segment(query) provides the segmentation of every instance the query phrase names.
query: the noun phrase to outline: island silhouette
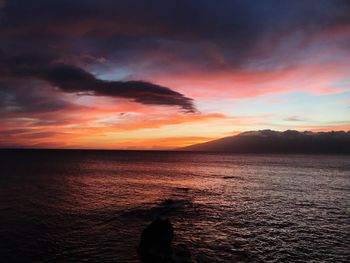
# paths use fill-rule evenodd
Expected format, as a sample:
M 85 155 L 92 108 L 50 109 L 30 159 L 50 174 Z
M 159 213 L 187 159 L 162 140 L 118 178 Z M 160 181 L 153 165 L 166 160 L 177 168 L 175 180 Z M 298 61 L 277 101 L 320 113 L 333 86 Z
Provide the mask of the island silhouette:
M 181 148 L 178 150 L 189 151 L 199 151 L 222 152 L 247 153 L 284 153 L 317 154 L 350 154 L 350 131 L 313 132 L 307 131 L 301 132 L 294 130 L 287 130 L 282 132 L 271 130 L 261 130 L 257 131 L 250 131 L 241 133 L 237 135 L 222 138 L 204 143 L 197 144 Z

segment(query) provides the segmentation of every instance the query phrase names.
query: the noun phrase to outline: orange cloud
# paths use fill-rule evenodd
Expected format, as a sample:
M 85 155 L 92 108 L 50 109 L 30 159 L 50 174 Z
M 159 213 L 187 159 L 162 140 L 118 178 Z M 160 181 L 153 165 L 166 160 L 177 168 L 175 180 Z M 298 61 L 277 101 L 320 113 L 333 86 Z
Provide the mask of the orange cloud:
M 135 149 L 142 150 L 140 149 L 155 150 L 169 150 L 187 146 L 194 144 L 207 142 L 208 141 L 216 139 L 215 137 L 197 137 L 193 136 L 188 137 L 184 136 L 185 137 L 171 137 L 154 139 L 150 140 L 146 140 L 140 139 L 141 140 L 124 141 L 120 143 L 118 143 L 118 147 L 122 149 Z
M 263 95 L 303 91 L 318 95 L 322 95 L 335 93 L 349 91 L 349 87 L 338 87 L 334 86 L 336 82 L 349 76 L 350 71 L 347 60 L 338 62 L 330 62 L 325 64 L 309 65 L 300 66 L 278 71 L 230 70 L 207 73 L 193 72 L 176 77 L 163 75 L 156 78 L 161 85 L 165 83 L 195 99 L 203 98 L 251 98 Z
M 58 116 L 67 115 L 64 119 L 55 118 L 54 113 L 44 115 L 43 113 L 35 115 L 30 118 L 9 118 L 4 121 L 0 131 L 2 135 L 0 138 L 0 144 L 4 147 L 22 146 L 27 147 L 41 147 L 48 146 L 69 148 L 74 147 L 78 148 L 81 147 L 99 147 L 102 143 L 106 148 L 108 145 L 115 146 L 114 142 L 107 143 L 103 141 L 104 136 L 139 130 L 148 129 L 159 129 L 165 126 L 189 123 L 205 123 L 211 120 L 228 118 L 221 114 L 161 114 L 156 112 L 150 115 L 139 113 L 115 113 L 111 114 L 102 109 L 93 110 L 92 108 L 86 108 L 82 107 L 76 112 L 67 111 L 58 113 Z M 161 147 L 168 143 L 168 148 L 171 145 L 170 140 L 163 141 Z M 124 143 L 117 146 L 124 148 Z M 45 116 L 47 121 L 42 121 Z M 142 143 L 147 142 L 144 139 Z M 157 141 L 153 138 L 153 142 Z M 84 140 L 84 144 L 80 143 Z M 140 142 L 136 145 L 140 146 Z M 52 124 L 49 119 L 52 119 Z

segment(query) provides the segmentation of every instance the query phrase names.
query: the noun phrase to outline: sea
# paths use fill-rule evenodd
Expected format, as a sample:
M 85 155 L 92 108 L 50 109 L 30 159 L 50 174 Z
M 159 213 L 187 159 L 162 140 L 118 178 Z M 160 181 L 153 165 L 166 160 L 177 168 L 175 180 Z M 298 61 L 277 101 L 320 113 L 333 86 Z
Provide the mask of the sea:
M 159 216 L 169 218 L 174 228 L 174 245 L 185 246 L 190 252 L 194 262 L 350 262 L 350 156 L 324 155 L 276 155 L 153 151 L 41 150 L 0 150 L 0 262 L 139 262 L 137 248 L 143 229 Z

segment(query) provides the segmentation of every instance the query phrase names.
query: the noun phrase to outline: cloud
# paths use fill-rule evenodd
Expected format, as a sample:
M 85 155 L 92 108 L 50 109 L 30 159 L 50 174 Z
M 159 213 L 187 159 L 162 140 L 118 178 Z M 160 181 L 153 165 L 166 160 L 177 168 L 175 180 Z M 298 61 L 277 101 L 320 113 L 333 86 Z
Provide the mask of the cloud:
M 348 31 L 350 26 L 349 14 L 350 10 L 349 0 L 285 1 L 268 0 L 260 2 L 223 0 L 219 2 L 207 0 L 194 2 L 184 0 L 168 2 L 158 0 L 152 1 L 88 1 L 78 0 L 74 1 L 58 0 L 47 1 L 41 0 L 23 2 L 16 0 L 8 1 L 4 9 L 5 15 L 4 22 L 0 24 L 0 32 L 2 39 L 0 47 L 6 52 L 14 55 L 25 52 L 49 53 L 55 60 L 82 68 L 89 72 L 98 73 L 125 68 L 131 72 L 132 79 L 142 79 L 152 83 L 157 81 L 153 76 L 162 72 L 172 76 L 180 76 L 190 71 L 208 73 L 226 71 L 234 69 L 263 71 L 267 69 L 276 71 L 303 63 L 319 49 L 317 43 L 312 44 L 307 54 L 300 52 L 307 45 L 320 35 L 344 28 L 344 32 Z M 335 37 L 331 45 L 334 55 L 337 47 L 349 41 Z M 90 58 L 106 58 L 101 61 Z
M 6 1 L 4 0 L 0 0 L 0 8 L 4 7 L 6 3 Z
M 295 115 L 291 116 L 290 116 L 284 119 L 286 121 L 294 122 L 298 122 L 305 121 L 305 119 Z
M 223 67 L 243 68 L 252 66 L 252 60 L 258 58 L 266 60 L 277 49 L 286 54 L 292 49 L 298 48 L 317 35 L 325 31 L 341 27 L 349 27 L 350 21 L 349 17 L 350 7 L 349 1 L 343 0 L 295 1 L 281 1 L 271 0 L 259 2 L 223 0 L 219 2 L 207 0 L 194 2 L 184 0 L 168 2 L 157 0 L 151 2 L 134 0 L 128 1 L 62 1 L 55 0 L 49 1 L 40 0 L 23 2 L 13 0 L 8 2 L 5 8 L 6 18 L 0 29 L 2 40 L 9 50 L 15 41 L 16 50 L 25 48 L 29 49 L 41 48 L 58 53 L 61 58 L 68 59 L 85 52 L 94 57 L 106 57 L 119 65 L 148 63 L 142 59 L 149 54 L 160 53 L 165 56 L 187 62 L 202 70 L 206 68 L 219 70 Z M 171 62 L 156 65 L 158 70 L 187 69 Z M 280 60 L 277 64 L 283 64 L 285 60 Z M 272 65 L 276 68 L 281 65 Z
M 17 56 L 0 59 L 0 65 L 4 67 L 1 71 L 5 76 L 44 80 L 66 92 L 89 92 L 93 95 L 125 98 L 130 99 L 136 102 L 148 105 L 157 105 L 178 106 L 188 113 L 193 113 L 197 112 L 192 99 L 188 98 L 179 92 L 174 91 L 169 88 L 143 81 L 105 81 L 97 78 L 92 74 L 76 66 L 59 63 L 54 63 L 53 57 L 33 54 L 26 54 Z
M 62 96 L 51 88 L 47 87 L 41 83 L 28 81 L 14 80 L 0 80 L 0 116 L 11 116 L 11 114 L 34 114 L 46 112 L 46 113 L 59 111 L 65 109 L 74 109 L 75 105 L 63 99 Z
M 104 81 L 96 78 L 91 74 L 77 67 L 63 64 L 56 64 L 41 72 L 38 72 L 38 76 L 56 86 L 67 92 L 92 92 L 96 95 L 127 98 L 143 104 L 158 105 L 178 106 L 187 112 L 195 113 L 196 110 L 193 104 L 192 99 L 188 98 L 181 94 L 166 87 L 142 81 Z

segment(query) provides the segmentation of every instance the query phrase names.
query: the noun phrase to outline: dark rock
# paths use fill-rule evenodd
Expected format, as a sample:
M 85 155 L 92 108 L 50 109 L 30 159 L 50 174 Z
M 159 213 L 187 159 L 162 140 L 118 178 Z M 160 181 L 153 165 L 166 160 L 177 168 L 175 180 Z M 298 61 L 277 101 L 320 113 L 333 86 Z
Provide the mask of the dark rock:
M 159 218 L 154 221 L 143 231 L 138 249 L 138 254 L 140 258 L 142 263 L 192 263 L 191 254 L 189 250 L 183 245 L 178 247 L 172 248 L 172 242 L 174 235 L 174 231 L 172 225 L 168 219 Z
M 154 221 L 143 231 L 138 249 L 138 253 L 143 263 L 172 262 L 170 261 L 172 254 L 172 247 L 171 245 L 174 234 L 174 231 L 172 225 L 168 219 L 163 219 L 159 218 Z

